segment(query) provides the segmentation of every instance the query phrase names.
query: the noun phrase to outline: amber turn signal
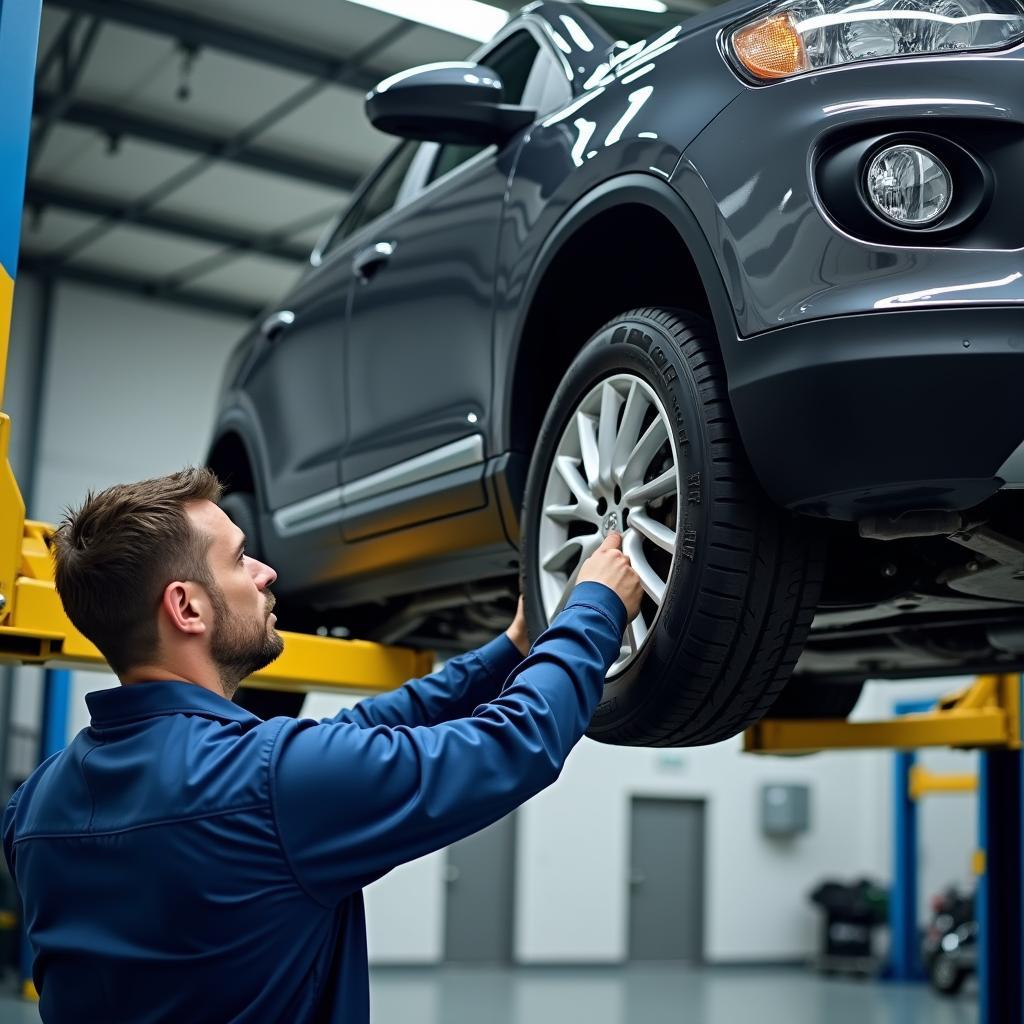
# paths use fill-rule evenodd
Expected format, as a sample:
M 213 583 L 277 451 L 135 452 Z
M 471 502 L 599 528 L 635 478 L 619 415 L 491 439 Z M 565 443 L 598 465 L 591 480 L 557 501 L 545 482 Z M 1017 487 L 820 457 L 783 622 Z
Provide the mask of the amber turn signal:
M 810 66 L 804 46 L 793 16 L 789 11 L 769 16 L 737 31 L 732 38 L 733 51 L 744 68 L 757 78 L 765 80 L 779 79 L 808 70 Z

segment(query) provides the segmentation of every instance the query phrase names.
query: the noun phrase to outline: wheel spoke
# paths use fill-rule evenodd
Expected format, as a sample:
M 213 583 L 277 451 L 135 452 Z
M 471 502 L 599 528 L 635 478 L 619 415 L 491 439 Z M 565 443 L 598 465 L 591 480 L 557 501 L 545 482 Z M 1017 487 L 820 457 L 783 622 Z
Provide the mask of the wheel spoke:
M 623 504 L 629 507 L 643 506 L 659 498 L 676 493 L 677 487 L 677 476 L 675 466 L 664 473 L 648 482 L 632 488 L 623 495 Z
M 592 490 L 597 486 L 599 472 L 599 454 L 595 423 L 594 418 L 580 410 L 576 417 L 582 460 L 588 486 Z
M 582 514 L 583 510 L 577 505 L 549 505 L 544 510 L 544 514 L 548 519 L 561 524 L 576 522 L 581 520 L 590 522 L 590 518 Z
M 627 638 L 629 647 L 632 653 L 636 653 L 640 648 L 644 642 L 648 633 L 648 627 L 642 611 L 641 610 L 627 628 Z
M 657 546 L 670 553 L 674 551 L 676 540 L 676 532 L 641 511 L 635 511 L 629 515 L 628 525 Z
M 552 619 L 562 610 L 575 585 L 578 574 L 583 563 L 600 545 L 602 537 L 599 531 L 589 535 L 571 538 L 547 559 L 542 567 L 546 572 L 559 571 L 550 564 L 561 562 L 563 568 L 568 563 L 569 555 L 578 549 L 579 557 L 572 571 L 569 575 L 563 592 L 556 608 L 552 615 Z
M 612 471 L 614 451 L 617 438 L 616 429 L 618 414 L 623 402 L 623 398 L 612 384 L 606 381 L 602 387 L 600 415 L 598 431 L 599 477 L 600 482 L 609 492 L 613 486 Z
M 561 477 L 577 500 L 581 512 L 586 512 L 589 517 L 596 516 L 597 504 L 579 470 L 577 461 L 569 456 L 559 456 L 556 460 L 556 467 Z
M 572 558 L 579 558 L 583 545 L 583 537 L 570 537 L 545 559 L 542 567 L 545 571 L 552 572 L 563 571 Z
M 631 452 L 623 469 L 621 476 L 623 481 L 628 483 L 634 480 L 641 480 L 654 457 L 668 438 L 667 428 L 663 419 L 659 416 L 650 425 Z
M 583 560 L 582 558 L 570 575 L 563 590 L 562 594 L 551 616 L 551 622 L 558 616 L 565 606 L 570 595 L 576 584 L 576 580 Z
M 666 585 L 650 564 L 643 549 L 642 538 L 639 532 L 631 528 L 626 531 L 623 544 L 624 553 L 629 557 L 633 569 L 637 572 L 644 590 L 659 607 L 662 602 Z
M 612 474 L 615 481 L 620 481 L 628 458 L 638 439 L 648 404 L 647 398 L 641 388 L 634 382 L 630 387 L 614 447 L 612 458 Z

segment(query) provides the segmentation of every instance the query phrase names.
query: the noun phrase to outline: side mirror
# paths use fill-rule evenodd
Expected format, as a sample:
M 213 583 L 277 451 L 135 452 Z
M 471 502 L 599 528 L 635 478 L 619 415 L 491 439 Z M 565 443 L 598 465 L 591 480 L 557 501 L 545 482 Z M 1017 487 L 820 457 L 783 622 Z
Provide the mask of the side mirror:
M 383 81 L 366 96 L 366 110 L 371 123 L 380 130 L 408 139 L 476 145 L 503 142 L 535 119 L 535 112 L 527 108 L 503 104 L 504 87 L 499 75 L 488 67 L 471 63 L 453 62 L 421 66 L 395 75 Z

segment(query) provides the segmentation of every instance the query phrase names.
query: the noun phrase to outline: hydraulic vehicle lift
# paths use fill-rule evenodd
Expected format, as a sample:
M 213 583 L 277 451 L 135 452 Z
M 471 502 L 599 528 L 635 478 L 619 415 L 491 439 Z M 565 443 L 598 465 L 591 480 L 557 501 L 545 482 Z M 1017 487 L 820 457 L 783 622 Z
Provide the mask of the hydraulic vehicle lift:
M 908 752 L 924 747 L 947 747 L 980 750 L 978 780 L 980 853 L 976 859 L 979 936 L 979 1024 L 1024 1024 L 1024 886 L 1024 824 L 1022 778 L 1022 715 L 1020 675 L 981 676 L 966 689 L 940 702 L 934 709 L 876 722 L 851 722 L 832 720 L 765 720 L 745 733 L 744 750 L 760 754 L 802 754 L 828 750 L 887 749 Z M 916 850 L 904 842 L 894 869 L 894 880 L 901 880 L 905 905 L 896 919 L 901 923 L 893 937 L 895 963 L 906 973 L 917 954 L 916 888 L 907 881 L 915 876 Z M 920 772 L 911 773 L 909 759 L 898 774 L 897 813 L 910 814 L 912 809 L 900 805 L 931 789 L 969 790 L 976 782 L 967 778 L 935 780 Z

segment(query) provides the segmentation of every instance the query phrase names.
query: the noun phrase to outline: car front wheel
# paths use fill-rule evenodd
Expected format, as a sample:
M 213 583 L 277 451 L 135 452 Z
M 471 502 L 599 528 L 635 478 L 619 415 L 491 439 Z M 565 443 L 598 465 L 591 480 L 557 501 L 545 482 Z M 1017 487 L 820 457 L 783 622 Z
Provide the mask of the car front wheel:
M 676 309 L 642 309 L 625 314 L 598 331 L 572 363 L 551 403 L 534 452 L 524 497 L 522 559 L 528 624 L 536 637 L 564 606 L 581 564 L 612 530 L 622 533 L 624 550 L 643 582 L 644 597 L 640 613 L 627 629 L 588 735 L 615 744 L 676 746 L 706 744 L 729 738 L 760 718 L 784 688 L 804 644 L 819 595 L 824 562 L 821 549 L 805 522 L 774 506 L 756 484 L 740 442 L 713 333 L 703 319 Z

